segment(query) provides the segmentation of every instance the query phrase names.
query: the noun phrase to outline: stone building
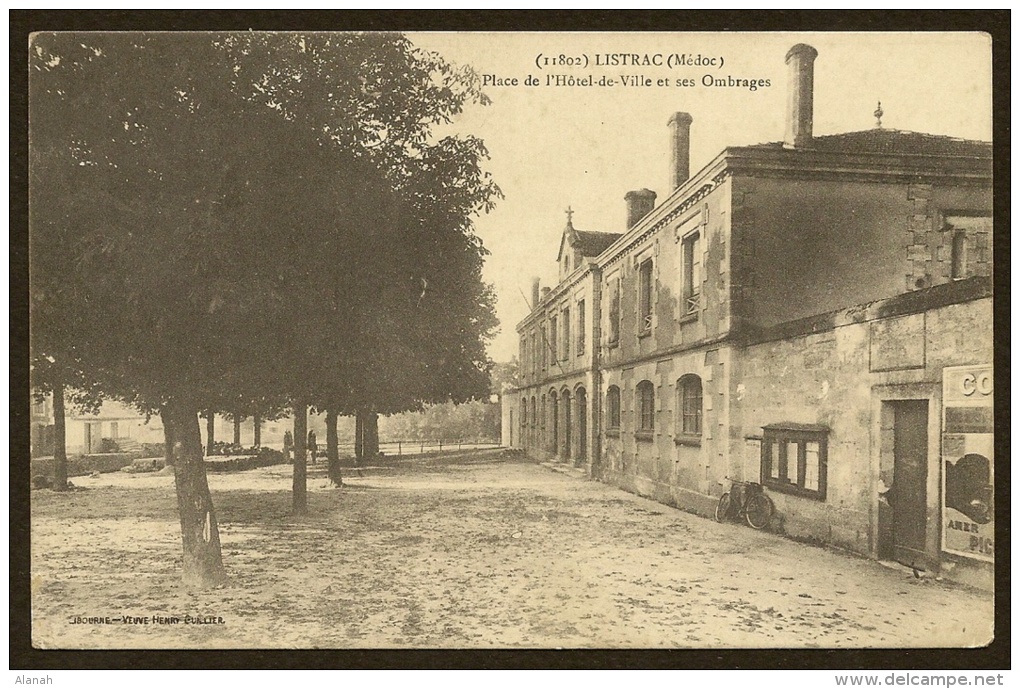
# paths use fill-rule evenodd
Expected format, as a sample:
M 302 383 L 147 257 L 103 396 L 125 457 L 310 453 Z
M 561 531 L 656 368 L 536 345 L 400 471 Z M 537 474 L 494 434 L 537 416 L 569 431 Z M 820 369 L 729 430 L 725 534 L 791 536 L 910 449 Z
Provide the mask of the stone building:
M 533 289 L 531 314 L 518 325 L 522 382 L 514 397 L 515 443 L 535 455 L 583 465 L 593 477 L 669 504 L 708 515 L 731 479 L 761 481 L 778 509 L 771 528 L 809 540 L 991 586 L 992 519 L 992 442 L 991 144 L 882 128 L 825 136 L 812 135 L 814 48 L 800 43 L 787 53 L 790 87 L 784 141 L 725 149 L 700 171 L 688 174 L 692 115 L 678 112 L 668 120 L 672 167 L 671 190 L 660 203 L 649 189 L 627 193 L 628 227 L 623 235 L 578 231 L 568 219 L 559 251 L 559 284 L 545 290 Z
M 125 445 L 135 448 L 143 444 L 162 444 L 164 440 L 162 425 L 157 414 L 150 418 L 127 405 L 111 400 L 104 401 L 96 413 L 88 413 L 77 410 L 70 400 L 65 400 L 65 450 L 69 456 L 98 454 L 114 451 L 114 446 Z M 47 393 L 39 398 L 33 398 L 31 412 L 31 454 L 32 458 L 52 456 L 54 452 L 55 430 L 54 407 L 51 393 Z

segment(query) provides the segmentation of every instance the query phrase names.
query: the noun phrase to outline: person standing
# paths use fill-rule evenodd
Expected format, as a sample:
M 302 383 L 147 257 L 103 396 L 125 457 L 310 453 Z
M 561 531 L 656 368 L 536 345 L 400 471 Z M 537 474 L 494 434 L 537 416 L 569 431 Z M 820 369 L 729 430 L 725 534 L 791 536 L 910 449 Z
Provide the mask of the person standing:
M 290 430 L 284 432 L 283 445 L 283 452 L 287 462 L 292 462 L 293 436 Z

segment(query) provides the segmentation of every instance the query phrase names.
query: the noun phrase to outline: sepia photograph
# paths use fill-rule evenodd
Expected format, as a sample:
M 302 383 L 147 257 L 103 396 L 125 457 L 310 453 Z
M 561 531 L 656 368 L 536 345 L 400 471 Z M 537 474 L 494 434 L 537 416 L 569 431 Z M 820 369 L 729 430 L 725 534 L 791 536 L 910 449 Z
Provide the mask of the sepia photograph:
M 993 39 L 981 32 L 45 31 L 30 34 L 28 56 L 28 197 L 31 646 L 41 650 L 210 649 L 975 649 L 996 640 L 993 286 Z

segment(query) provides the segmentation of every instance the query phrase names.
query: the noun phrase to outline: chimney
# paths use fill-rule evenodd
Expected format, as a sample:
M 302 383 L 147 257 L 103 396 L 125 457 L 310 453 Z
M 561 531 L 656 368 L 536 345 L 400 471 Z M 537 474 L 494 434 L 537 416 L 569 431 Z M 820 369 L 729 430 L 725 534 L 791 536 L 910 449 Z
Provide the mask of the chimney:
M 688 112 L 676 112 L 669 118 L 668 125 L 671 130 L 671 147 L 670 192 L 678 188 L 690 177 L 690 128 L 693 118 Z
M 627 229 L 631 228 L 650 212 L 652 211 L 655 205 L 656 193 L 648 189 L 643 189 L 635 191 L 630 191 L 625 196 L 625 200 L 627 204 Z
M 540 278 L 534 278 L 532 284 L 532 307 L 533 309 L 537 307 L 540 299 Z
M 802 43 L 791 47 L 786 56 L 789 85 L 787 109 L 786 132 L 783 145 L 788 148 L 801 148 L 810 144 L 812 137 L 813 111 L 813 64 L 818 54 L 814 48 Z

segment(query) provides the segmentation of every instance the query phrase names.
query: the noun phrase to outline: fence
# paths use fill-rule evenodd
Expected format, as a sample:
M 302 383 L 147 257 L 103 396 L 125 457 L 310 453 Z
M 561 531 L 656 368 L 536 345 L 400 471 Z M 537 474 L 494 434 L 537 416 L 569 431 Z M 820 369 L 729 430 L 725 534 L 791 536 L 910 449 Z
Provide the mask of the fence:
M 394 441 L 381 442 L 379 446 L 380 453 L 390 456 L 411 456 L 484 449 L 500 447 L 500 443 L 496 441 L 489 441 L 407 440 L 398 440 Z M 340 455 L 355 455 L 355 443 L 350 443 L 339 443 L 338 450 Z M 317 454 L 321 456 L 326 452 L 324 443 L 318 443 Z

